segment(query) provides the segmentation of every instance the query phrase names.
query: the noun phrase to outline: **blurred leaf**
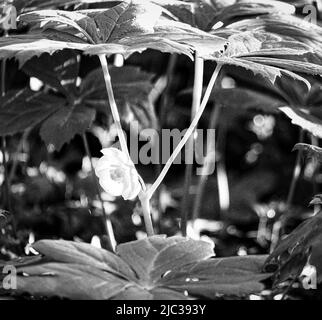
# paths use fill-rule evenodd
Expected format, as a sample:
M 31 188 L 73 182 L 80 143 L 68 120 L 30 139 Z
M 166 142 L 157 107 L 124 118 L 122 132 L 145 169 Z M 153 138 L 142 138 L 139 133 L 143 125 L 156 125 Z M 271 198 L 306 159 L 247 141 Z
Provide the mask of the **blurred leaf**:
M 322 280 L 322 250 L 321 252 L 322 244 L 322 212 L 320 212 L 307 220 L 297 227 L 294 231 L 281 241 L 277 247 L 268 258 L 265 263 L 265 267 L 267 271 L 272 266 L 277 266 L 278 268 L 275 274 L 276 284 L 299 275 L 307 262 L 316 267 L 318 280 L 319 284 Z
M 303 150 L 308 158 L 313 158 L 320 162 L 322 162 L 322 148 L 320 148 L 316 146 L 303 143 L 299 143 L 294 146 L 293 151 L 296 150 Z
M 74 105 L 72 108 L 68 107 L 63 107 L 57 110 L 51 117 L 44 121 L 40 130 L 40 134 L 42 138 L 47 145 L 53 144 L 57 150 L 60 150 L 63 145 L 71 140 L 76 134 L 80 134 L 86 132 L 91 126 L 95 118 L 96 114 L 95 109 L 90 109 L 81 105 Z
M 19 91 L 14 91 L 7 93 L 5 97 L 0 98 L 0 135 L 12 135 L 16 133 L 21 132 L 40 123 L 47 118 L 63 105 L 64 105 L 64 99 L 51 95 L 50 96 L 41 92 L 34 92 L 29 89 L 24 89 Z
M 4 210 L 1 210 L 0 208 L 0 229 L 4 227 L 6 224 L 8 220 L 9 214 L 9 212 Z
M 291 119 L 293 124 L 297 125 L 313 134 L 315 136 L 322 138 L 322 120 L 308 113 L 305 109 L 303 110 L 288 107 L 284 106 L 286 107 L 281 107 L 280 110 L 284 113 Z
M 237 257 L 218 259 L 209 259 L 213 254 L 213 246 L 208 243 L 180 237 L 165 238 L 164 236 L 154 236 L 143 240 L 126 243 L 118 246 L 115 254 L 92 246 L 88 244 L 64 241 L 43 240 L 36 243 L 32 246 L 44 257 L 39 261 L 31 260 L 31 264 L 18 265 L 17 293 L 27 292 L 36 296 L 58 296 L 73 299 L 131 299 L 135 300 L 140 299 L 148 300 L 153 299 L 188 299 L 201 297 L 212 298 L 218 295 L 235 295 L 240 296 L 261 291 L 264 286 L 259 282 L 270 276 L 260 272 L 264 257 L 260 256 Z
M 315 195 L 313 199 L 310 201 L 309 205 L 321 205 L 322 203 L 322 194 L 319 194 Z
M 34 58 L 30 60 L 24 65 L 23 70 L 27 74 L 32 77 L 36 77 L 47 85 L 53 88 L 62 93 L 67 97 L 72 97 L 73 94 L 75 94 L 76 82 L 78 76 L 79 70 L 79 60 L 76 53 L 70 50 L 66 50 L 56 53 L 54 57 L 53 57 L 48 54 L 43 54 L 38 58 Z
M 76 87 L 76 82 L 79 70 L 79 62 L 75 53 L 71 51 L 64 51 L 51 57 L 47 54 L 43 54 L 40 58 L 34 58 L 25 65 L 24 71 L 30 75 L 38 78 L 65 97 L 58 96 L 56 91 L 48 90 L 44 92 L 34 92 L 28 89 L 8 93 L 5 97 L 1 98 L 0 115 L 0 135 L 11 135 L 41 124 L 40 135 L 46 144 L 53 144 L 58 151 L 66 143 L 67 143 L 77 134 L 81 134 L 91 127 L 97 111 L 104 115 L 109 112 L 107 95 L 102 70 L 98 68 L 90 72 L 83 80 L 80 87 Z M 127 66 L 119 68 L 113 67 L 110 70 L 115 97 L 123 121 L 129 123 L 135 119 L 139 122 L 141 128 L 147 128 L 156 127 L 156 117 L 153 104 L 150 99 L 150 94 L 153 88 L 152 80 L 153 74 L 147 73 L 136 67 Z
M 140 68 L 131 66 L 125 66 L 120 68 L 116 67 L 111 67 L 110 72 L 115 99 L 123 121 L 129 123 L 135 119 L 137 120 L 142 128 L 156 128 L 156 117 L 153 104 L 149 97 L 153 89 L 153 85 L 152 80 L 153 74 L 142 71 Z M 91 106 L 105 115 L 108 102 L 108 99 L 102 70 L 99 68 L 90 72 L 83 80 L 80 89 L 80 96 L 86 105 Z

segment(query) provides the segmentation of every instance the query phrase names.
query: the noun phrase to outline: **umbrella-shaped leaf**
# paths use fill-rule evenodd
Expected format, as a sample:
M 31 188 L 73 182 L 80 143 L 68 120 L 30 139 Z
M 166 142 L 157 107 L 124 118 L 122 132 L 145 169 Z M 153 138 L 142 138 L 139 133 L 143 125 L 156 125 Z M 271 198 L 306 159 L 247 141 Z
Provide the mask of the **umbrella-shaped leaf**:
M 16 57 L 22 66 L 27 60 L 44 52 L 51 54 L 57 50 L 68 49 L 80 50 L 88 54 L 104 54 L 109 55 L 119 53 L 127 56 L 135 52 L 141 52 L 147 49 L 153 49 L 166 52 L 185 54 L 192 57 L 192 50 L 206 50 L 207 45 L 211 45 L 212 50 L 222 50 L 227 43 L 225 39 L 202 32 L 185 24 L 160 17 L 162 8 L 156 5 L 145 1 L 137 0 L 133 1 L 124 1 L 110 9 L 97 9 L 72 11 L 56 10 L 42 10 L 30 12 L 20 16 L 20 20 L 32 26 L 30 34 L 16 35 L 0 39 L 0 58 L 9 58 Z
M 237 31 L 233 31 L 232 34 L 227 33 L 229 44 L 226 51 L 222 53 L 218 52 L 214 53 L 206 58 L 212 59 L 220 63 L 242 67 L 266 78 L 273 82 L 283 74 L 285 74 L 295 79 L 300 80 L 306 83 L 309 88 L 310 85 L 307 80 L 291 71 L 313 74 L 322 74 L 322 66 L 310 63 L 305 61 L 305 57 L 299 62 L 301 56 L 305 55 L 313 50 L 310 46 L 301 43 L 297 41 L 283 41 L 283 38 L 275 34 L 263 32 Z M 294 56 L 297 55 L 297 59 L 289 59 L 289 56 Z
M 32 257 L 25 259 L 23 263 L 13 261 L 7 262 L 17 266 L 17 289 L 13 293 L 21 293 L 26 292 L 36 296 L 56 296 L 74 299 L 145 299 L 182 299 L 213 298 L 219 295 L 229 295 L 242 296 L 255 292 L 261 291 L 264 287 L 261 281 L 267 278 L 269 274 L 260 273 L 264 256 L 257 256 L 210 259 L 213 254 L 213 245 L 202 241 L 197 241 L 180 237 L 153 236 L 145 239 L 123 244 L 117 247 L 116 254 L 94 247 L 88 244 L 65 241 L 44 240 L 37 242 L 32 246 L 42 255 L 36 259 Z

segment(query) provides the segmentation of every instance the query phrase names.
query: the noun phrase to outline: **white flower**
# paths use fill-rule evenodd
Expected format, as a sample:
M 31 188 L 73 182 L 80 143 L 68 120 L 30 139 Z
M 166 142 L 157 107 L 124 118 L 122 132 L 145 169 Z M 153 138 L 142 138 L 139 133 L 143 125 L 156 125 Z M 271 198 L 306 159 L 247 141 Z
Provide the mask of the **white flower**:
M 109 194 L 115 196 L 122 196 L 125 200 L 129 200 L 133 199 L 138 195 L 142 188 L 140 181 L 140 178 L 137 172 L 133 162 L 121 151 L 115 148 L 106 148 L 101 150 L 104 156 L 99 159 L 96 166 L 95 171 L 96 174 L 99 179 L 99 182 L 103 189 Z

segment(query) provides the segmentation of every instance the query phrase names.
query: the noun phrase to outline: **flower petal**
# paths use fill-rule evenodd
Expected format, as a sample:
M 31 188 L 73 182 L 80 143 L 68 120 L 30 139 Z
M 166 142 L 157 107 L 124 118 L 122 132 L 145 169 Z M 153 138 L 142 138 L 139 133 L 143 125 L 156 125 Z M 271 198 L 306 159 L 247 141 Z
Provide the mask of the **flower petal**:
M 114 182 L 110 179 L 99 179 L 99 182 L 102 187 L 104 190 L 104 191 L 113 196 L 121 196 L 123 191 L 123 184 Z

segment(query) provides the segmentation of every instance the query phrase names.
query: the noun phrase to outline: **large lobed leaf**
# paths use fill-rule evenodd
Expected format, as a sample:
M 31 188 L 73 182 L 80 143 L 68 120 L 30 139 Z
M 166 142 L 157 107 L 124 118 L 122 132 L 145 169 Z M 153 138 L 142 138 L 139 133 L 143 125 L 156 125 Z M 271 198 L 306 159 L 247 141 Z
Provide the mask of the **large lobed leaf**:
M 215 24 L 219 22 L 227 25 L 234 21 L 238 21 L 247 17 L 255 17 L 268 14 L 279 13 L 293 14 L 295 10 L 294 6 L 290 4 L 286 4 L 280 1 L 254 0 L 224 1 L 188 0 L 184 1 L 168 0 L 153 0 L 153 2 L 158 4 L 166 9 L 180 21 L 199 28 L 202 30 L 209 31 Z
M 43 240 L 36 242 L 33 246 L 43 257 L 39 259 L 30 258 L 30 265 L 25 259 L 23 263 L 16 263 L 18 274 L 16 293 L 27 293 L 37 296 L 57 296 L 72 299 L 145 299 L 181 299 L 214 298 L 220 295 L 244 296 L 254 292 L 260 292 L 264 287 L 261 281 L 270 276 L 260 271 L 265 257 L 261 256 L 238 257 L 213 259 L 213 246 L 208 243 L 179 237 L 154 236 L 143 240 L 126 243 L 118 246 L 115 254 L 102 249 L 96 248 L 88 244 L 65 241 Z
M 54 10 L 42 10 L 30 12 L 20 16 L 19 20 L 33 27 L 29 34 L 13 36 L 0 39 L 0 58 L 10 58 L 15 57 L 22 65 L 33 56 L 38 56 L 44 52 L 51 53 L 65 48 L 79 50 L 89 54 L 105 54 L 109 55 L 119 53 L 127 56 L 135 52 L 140 52 L 147 49 L 153 49 L 165 52 L 186 54 L 192 58 L 192 50 L 206 50 L 208 44 L 214 50 L 223 50 L 228 40 L 208 34 L 184 24 L 164 18 L 160 18 L 162 10 L 161 6 L 145 1 L 133 0 L 131 1 L 124 1 L 110 9 L 97 9 L 72 11 Z
M 227 49 L 223 52 L 215 52 L 205 58 L 214 60 L 219 63 L 232 65 L 244 68 L 262 76 L 274 83 L 277 77 L 281 77 L 282 74 L 292 77 L 294 79 L 303 81 L 310 87 L 309 81 L 296 74 L 300 72 L 315 75 L 322 74 L 322 68 L 320 64 L 312 63 L 306 61 L 306 54 L 314 52 L 313 48 L 296 40 L 286 40 L 281 36 L 273 33 L 252 31 L 242 31 L 232 30 L 230 31 L 217 31 L 216 34 L 222 36 L 226 36 L 229 43 Z

